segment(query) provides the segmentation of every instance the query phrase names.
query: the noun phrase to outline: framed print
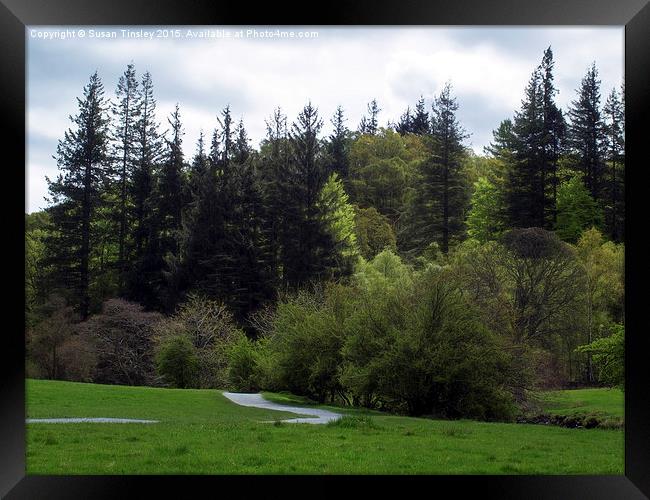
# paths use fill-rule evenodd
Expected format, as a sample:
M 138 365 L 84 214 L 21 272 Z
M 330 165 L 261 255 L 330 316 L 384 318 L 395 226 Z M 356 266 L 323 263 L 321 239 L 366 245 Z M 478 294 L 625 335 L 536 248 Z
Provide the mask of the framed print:
M 152 493 L 184 495 L 198 484 L 215 492 L 231 486 L 247 496 L 274 488 L 286 493 L 357 487 L 371 493 L 409 487 L 501 498 L 646 498 L 650 493 L 650 441 L 644 325 L 644 150 L 650 83 L 650 8 L 644 0 L 513 4 L 509 2 L 342 2 L 320 6 L 318 14 L 272 5 L 259 6 L 203 1 L 62 2 L 3 0 L 0 7 L 5 131 L 7 195 L 24 182 L 24 199 L 4 202 L 25 240 L 11 236 L 6 264 L 22 293 L 7 293 L 6 314 L 24 325 L 5 329 L 0 493 L 8 498 L 108 498 Z

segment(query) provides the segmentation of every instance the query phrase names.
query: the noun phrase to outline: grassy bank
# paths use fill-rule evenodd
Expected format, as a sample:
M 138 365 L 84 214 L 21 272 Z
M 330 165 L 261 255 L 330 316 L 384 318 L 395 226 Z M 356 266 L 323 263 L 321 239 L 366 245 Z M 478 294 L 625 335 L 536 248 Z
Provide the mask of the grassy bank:
M 349 411 L 347 419 L 328 425 L 263 423 L 282 418 L 292 418 L 295 414 L 236 406 L 214 390 L 183 390 L 95 385 L 50 381 L 28 380 L 27 385 L 27 413 L 29 417 L 115 417 L 157 419 L 158 424 L 27 424 L 27 474 L 152 474 L 163 473 L 232 474 L 248 473 L 406 474 L 623 474 L 623 433 L 619 430 L 573 429 L 551 426 L 432 420 L 385 415 L 374 412 Z M 283 394 L 268 394 L 269 398 L 294 404 L 297 399 Z

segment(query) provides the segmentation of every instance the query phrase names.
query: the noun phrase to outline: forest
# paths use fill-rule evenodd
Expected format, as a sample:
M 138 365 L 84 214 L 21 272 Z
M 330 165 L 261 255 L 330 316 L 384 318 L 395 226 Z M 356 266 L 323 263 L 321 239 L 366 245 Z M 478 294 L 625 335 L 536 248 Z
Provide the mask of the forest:
M 78 100 L 78 109 L 54 154 L 60 172 L 50 180 L 47 209 L 26 215 L 26 368 L 28 377 L 127 385 L 285 391 L 319 400 L 414 415 L 511 421 L 531 389 L 623 385 L 625 197 L 624 88 L 608 90 L 604 98 L 595 62 L 587 70 L 567 110 L 557 106 L 553 52 L 549 47 L 522 87 L 521 107 L 495 125 L 492 142 L 480 156 L 464 144 L 469 136 L 458 118 L 459 104 L 448 82 L 428 107 L 423 96 L 401 115 L 381 122 L 381 103 L 372 98 L 359 125 L 349 125 L 341 105 L 332 117 L 322 117 L 315 103 L 307 102 L 297 117 L 286 117 L 281 108 L 269 109 L 265 139 L 256 148 L 226 102 L 217 113 L 215 130 L 200 136 L 192 157 L 184 156 L 182 111 L 178 104 L 163 126 L 157 120 L 153 76 L 129 63 L 109 98 L 97 72 L 91 75 Z M 330 120 L 332 134 L 323 134 L 324 120 Z

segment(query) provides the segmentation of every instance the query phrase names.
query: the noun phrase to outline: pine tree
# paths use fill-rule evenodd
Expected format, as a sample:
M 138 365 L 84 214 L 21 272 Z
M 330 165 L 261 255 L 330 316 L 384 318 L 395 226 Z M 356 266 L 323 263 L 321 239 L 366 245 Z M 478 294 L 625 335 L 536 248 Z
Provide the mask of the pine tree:
M 285 203 L 283 210 L 283 224 L 280 232 L 281 250 L 281 261 L 284 282 L 293 287 L 305 284 L 327 274 L 332 265 L 332 255 L 333 243 L 318 205 L 318 199 L 322 188 L 326 180 L 326 168 L 318 135 L 323 125 L 316 108 L 309 102 L 299 114 L 297 121 L 293 123 L 289 134 L 290 148 L 290 159 L 288 167 L 283 173 L 281 182 Z
M 343 179 L 347 179 L 349 167 L 348 153 L 349 147 L 349 131 L 345 125 L 345 119 L 342 107 L 338 106 L 331 121 L 334 128 L 332 133 L 329 138 L 327 149 L 331 159 L 329 169 L 329 173 L 337 173 Z
M 358 132 L 362 134 L 375 135 L 379 129 L 378 122 L 378 115 L 381 110 L 378 106 L 377 102 L 374 98 L 368 105 L 367 109 L 368 109 L 369 116 L 363 116 L 359 126 Z
M 543 92 L 541 68 L 536 68 L 532 75 L 526 88 L 520 111 L 516 112 L 512 130 L 512 163 L 509 168 L 506 191 L 507 208 L 510 227 L 544 227 L 544 199 L 546 192 L 542 187 L 545 183 L 543 177 L 544 160 L 542 154 L 544 137 Z
M 615 88 L 611 90 L 604 107 L 605 125 L 604 123 L 606 156 L 607 162 L 607 173 L 605 183 L 605 193 L 607 197 L 606 207 L 607 211 L 607 229 L 613 241 L 622 241 L 624 237 L 624 218 L 625 214 L 624 199 L 625 140 L 624 135 L 624 108 L 622 100 L 623 90 L 620 97 Z
M 577 91 L 578 95 L 577 99 L 571 103 L 569 111 L 570 124 L 568 130 L 569 142 L 573 155 L 576 169 L 583 174 L 583 180 L 592 197 L 599 203 L 603 198 L 604 170 L 603 151 L 604 131 L 600 110 L 600 82 L 595 64 L 593 63 L 582 80 L 580 87 Z
M 451 242 L 463 239 L 465 229 L 464 224 L 469 197 L 468 179 L 463 171 L 462 163 L 465 152 L 462 142 L 467 136 L 458 122 L 455 114 L 458 108 L 456 100 L 451 93 L 451 84 L 446 84 L 441 93 L 434 101 L 432 116 L 432 134 L 428 141 L 431 152 L 430 157 L 420 167 L 420 175 L 413 204 L 410 210 L 409 222 L 410 241 L 405 243 L 410 253 L 419 254 L 432 242 L 436 242 L 444 253 L 448 252 Z
M 554 64 L 552 51 L 550 47 L 545 51 L 540 68 L 541 72 L 543 128 L 540 173 L 540 196 L 541 202 L 539 219 L 543 221 L 543 227 L 547 229 L 551 228 L 556 218 L 556 213 L 555 209 L 557 200 L 558 172 L 558 164 L 566 132 L 566 126 L 562 112 L 554 102 L 554 95 L 558 92 L 554 85 L 553 68 Z
M 412 119 L 411 126 L 411 132 L 415 134 L 422 135 L 430 133 L 430 121 L 428 112 L 426 111 L 424 98 L 421 96 L 417 103 L 415 108 L 415 112 Z
M 179 271 L 180 245 L 181 238 L 183 207 L 187 201 L 186 172 L 182 147 L 182 140 L 183 132 L 178 103 L 168 120 L 170 127 L 170 138 L 165 138 L 165 149 L 154 195 L 155 211 L 155 220 L 152 225 L 156 232 L 156 241 L 153 245 L 156 250 L 153 267 L 153 278 L 154 288 L 157 289 L 158 306 L 170 313 L 175 306 L 181 286 L 182 275 Z
M 55 182 L 47 179 L 52 205 L 47 209 L 51 222 L 50 236 L 46 243 L 49 254 L 46 262 L 56 270 L 55 282 L 61 283 L 72 292 L 74 301 L 82 319 L 87 319 L 91 308 L 90 287 L 94 275 L 91 263 L 96 243 L 94 224 L 97 211 L 104 202 L 103 192 L 109 180 L 110 168 L 108 151 L 109 135 L 108 103 L 104 96 L 104 88 L 96 71 L 83 89 L 83 98 L 78 98 L 79 113 L 71 119 L 75 129 L 69 129 L 58 143 L 56 158 L 60 172 Z
M 396 132 L 402 135 L 413 132 L 413 118 L 409 105 L 405 112 L 401 116 L 398 123 L 395 127 Z
M 113 159 L 117 176 L 117 183 L 118 191 L 117 195 L 118 205 L 116 212 L 118 221 L 118 259 L 117 264 L 119 276 L 120 288 L 124 288 L 124 275 L 129 258 L 127 254 L 127 238 L 130 234 L 130 215 L 132 202 L 131 198 L 133 175 L 137 159 L 137 152 L 136 148 L 137 132 L 136 124 L 140 113 L 140 104 L 138 84 L 134 67 L 131 62 L 119 80 L 116 91 L 117 102 L 113 104 L 113 113 L 115 117 L 113 136 L 115 140 L 113 151 Z
M 156 103 L 153 94 L 153 84 L 150 73 L 146 72 L 142 77 L 139 95 L 139 115 L 135 125 L 135 135 L 134 148 L 136 160 L 133 170 L 130 196 L 133 201 L 131 219 L 133 223 L 133 263 L 127 275 L 127 296 L 133 300 L 139 301 L 149 308 L 154 307 L 156 302 L 154 282 L 156 278 L 158 247 L 158 232 L 154 212 L 156 201 L 154 195 L 155 180 L 163 152 L 163 145 L 155 117 Z

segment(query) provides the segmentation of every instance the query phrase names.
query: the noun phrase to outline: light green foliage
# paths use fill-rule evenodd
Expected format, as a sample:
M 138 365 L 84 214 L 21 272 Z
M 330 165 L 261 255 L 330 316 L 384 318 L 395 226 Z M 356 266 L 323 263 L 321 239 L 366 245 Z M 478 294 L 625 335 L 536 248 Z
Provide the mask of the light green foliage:
M 366 209 L 356 207 L 355 216 L 355 231 L 361 256 L 367 259 L 371 259 L 383 250 L 387 248 L 396 252 L 396 237 L 388 219 L 377 211 L 373 206 Z
M 353 202 L 363 207 L 373 206 L 392 221 L 396 221 L 399 216 L 403 212 L 410 193 L 417 166 L 426 156 L 420 137 L 403 137 L 389 129 L 382 129 L 377 135 L 361 135 L 352 144 L 350 152 L 350 175 L 349 184 Z
M 156 359 L 157 371 L 173 386 L 179 388 L 193 387 L 195 384 L 195 377 L 199 366 L 195 348 L 187 337 L 183 336 L 177 336 L 166 339 L 159 349 Z
M 602 210 L 594 200 L 580 178 L 575 176 L 569 180 L 561 184 L 558 189 L 557 196 L 557 219 L 555 229 L 557 234 L 562 240 L 573 243 L 577 242 L 582 232 L 591 227 L 601 227 L 603 222 Z
M 260 354 L 260 346 L 254 342 L 245 337 L 241 337 L 230 346 L 227 353 L 228 359 L 228 379 L 230 383 L 236 391 L 253 392 L 257 391 L 259 384 L 259 370 L 258 366 Z
M 581 346 L 577 349 L 580 352 L 592 354 L 594 363 L 598 372 L 598 380 L 603 383 L 613 386 L 623 388 L 624 384 L 624 369 L 625 353 L 624 326 L 620 324 L 615 324 L 612 328 L 612 333 L 607 337 L 600 338 L 587 345 Z
M 613 321 L 622 321 L 623 317 L 622 307 L 624 300 L 625 287 L 624 280 L 625 275 L 624 262 L 625 251 L 624 244 L 619 244 L 609 241 L 605 241 L 601 233 L 596 229 L 591 228 L 583 233 L 576 247 L 576 253 L 586 273 L 588 289 L 587 306 L 591 308 L 595 313 L 602 312 Z
M 501 194 L 495 185 L 490 182 L 486 177 L 480 177 L 474 184 L 474 192 L 471 199 L 471 207 L 466 221 L 468 234 L 470 237 L 482 242 L 496 239 L 502 233 L 505 228 L 503 221 L 503 206 Z
M 328 230 L 334 242 L 337 264 L 340 269 L 350 269 L 359 253 L 355 228 L 355 214 L 354 207 L 347 202 L 349 198 L 337 173 L 333 173 L 322 188 L 317 206 L 322 209 Z
M 32 324 L 36 321 L 35 314 L 35 307 L 43 291 L 45 272 L 43 261 L 46 249 L 44 240 L 47 235 L 47 231 L 48 217 L 46 212 L 37 212 L 30 214 L 25 214 L 25 285 L 26 317 L 28 324 Z

